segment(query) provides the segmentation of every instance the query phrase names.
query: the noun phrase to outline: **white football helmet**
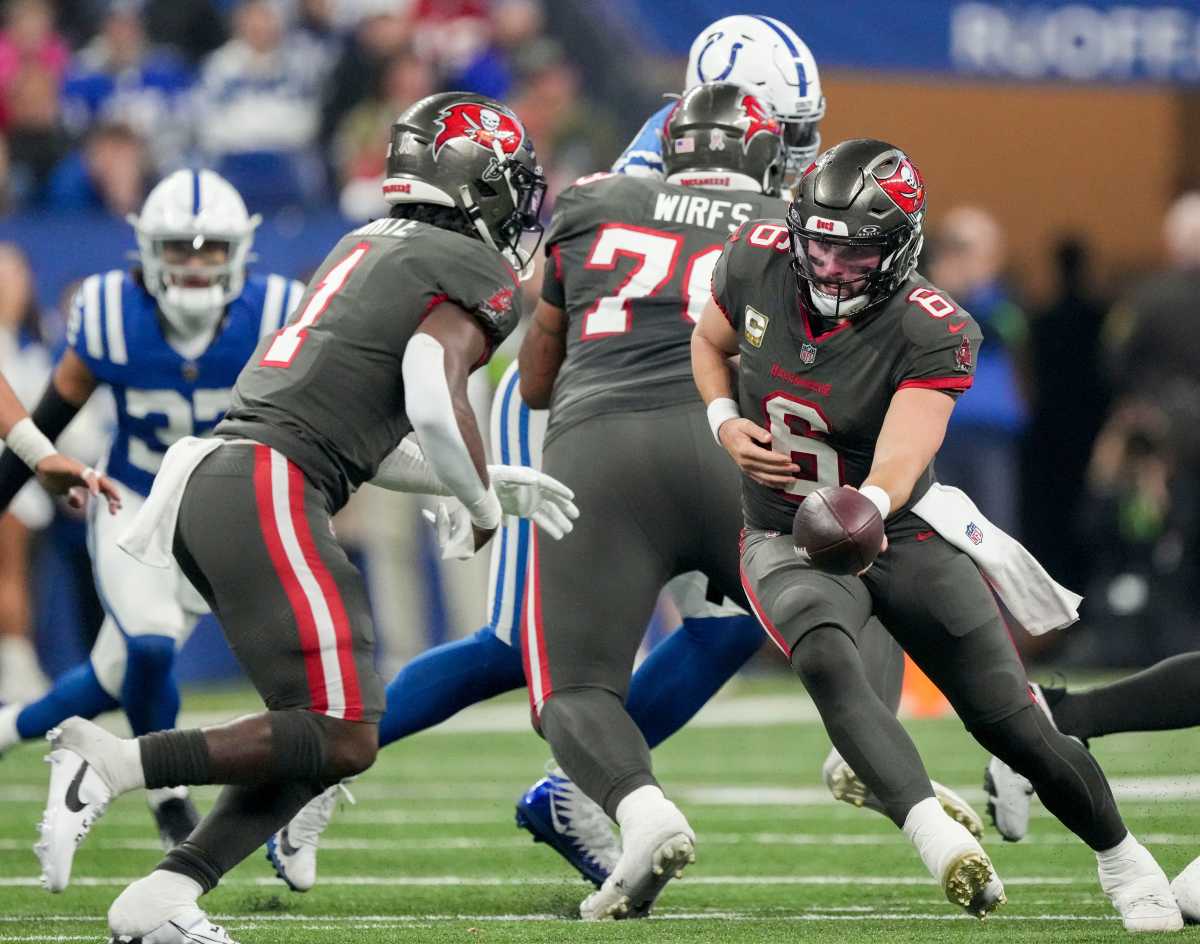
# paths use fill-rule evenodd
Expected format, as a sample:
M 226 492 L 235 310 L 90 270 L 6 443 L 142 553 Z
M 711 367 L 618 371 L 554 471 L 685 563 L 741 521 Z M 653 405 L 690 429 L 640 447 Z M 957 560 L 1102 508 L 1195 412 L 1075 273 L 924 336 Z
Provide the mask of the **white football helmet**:
M 126 220 L 135 228 L 145 287 L 155 297 L 169 325 L 187 337 L 215 328 L 227 305 L 241 294 L 245 283 L 246 267 L 255 230 L 261 222 L 261 215 L 249 215 L 243 199 L 231 184 L 215 172 L 206 169 L 176 171 L 157 184 L 144 202 L 140 215 L 130 214 Z M 218 263 L 199 262 L 195 259 L 181 263 L 167 261 L 163 251 L 170 244 L 182 244 L 197 256 L 210 244 L 226 244 L 225 261 Z
M 697 36 L 691 47 L 685 80 L 685 91 L 701 83 L 719 81 L 733 82 L 748 87 L 769 104 L 783 123 L 789 176 L 799 175 L 815 158 L 820 146 L 819 123 L 826 110 L 816 63 L 807 46 L 794 31 L 777 19 L 755 15 L 733 15 L 714 22 Z

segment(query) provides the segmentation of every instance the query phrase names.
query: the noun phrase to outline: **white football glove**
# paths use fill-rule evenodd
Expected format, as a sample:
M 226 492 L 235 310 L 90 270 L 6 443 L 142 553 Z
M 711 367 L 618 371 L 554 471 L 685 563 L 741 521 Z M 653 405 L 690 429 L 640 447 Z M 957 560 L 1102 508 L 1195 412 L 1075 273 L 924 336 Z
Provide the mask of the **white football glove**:
M 560 540 L 573 529 L 573 519 L 579 518 L 579 512 L 572 500 L 573 492 L 556 479 L 529 467 L 505 465 L 489 465 L 489 475 L 504 514 L 530 519 L 554 540 Z M 470 514 L 460 502 L 438 502 L 435 510 L 423 510 L 422 514 L 433 527 L 443 560 L 468 559 L 474 555 L 474 535 Z
M 554 540 L 560 540 L 573 529 L 573 519 L 579 518 L 579 511 L 573 502 L 573 491 L 554 478 L 529 467 L 506 465 L 490 465 L 487 469 L 504 514 L 530 519 Z

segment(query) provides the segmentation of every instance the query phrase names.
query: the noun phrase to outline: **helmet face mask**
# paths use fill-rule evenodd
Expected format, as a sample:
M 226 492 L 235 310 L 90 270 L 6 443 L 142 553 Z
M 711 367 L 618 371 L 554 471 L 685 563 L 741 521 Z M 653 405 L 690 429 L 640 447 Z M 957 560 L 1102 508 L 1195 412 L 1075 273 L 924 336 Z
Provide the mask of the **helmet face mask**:
M 830 318 L 854 317 L 887 301 L 915 269 L 923 243 L 925 185 L 919 171 L 905 153 L 885 142 L 857 138 L 835 146 L 803 174 L 787 218 L 794 269 L 801 295 L 816 311 Z
M 127 217 L 136 232 L 144 283 L 171 329 L 187 338 L 213 330 L 222 318 L 226 306 L 240 295 L 244 287 L 253 235 L 262 218 L 249 215 L 239 194 L 228 182 L 210 170 L 182 170 L 169 175 L 150 192 L 140 214 Z
M 383 193 L 390 204 L 423 203 L 458 208 L 484 243 L 501 252 L 523 277 L 530 272 L 542 231 L 540 212 L 547 185 L 527 134 L 517 117 L 500 102 L 469 93 L 449 92 L 429 96 L 409 107 L 393 124 Z

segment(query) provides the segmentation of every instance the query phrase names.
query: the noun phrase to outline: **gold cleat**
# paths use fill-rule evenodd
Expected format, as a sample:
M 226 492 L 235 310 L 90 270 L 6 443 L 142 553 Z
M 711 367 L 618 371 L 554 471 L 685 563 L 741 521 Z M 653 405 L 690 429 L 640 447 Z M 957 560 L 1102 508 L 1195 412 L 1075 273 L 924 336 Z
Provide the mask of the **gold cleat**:
M 942 883 L 948 900 L 976 917 L 983 919 L 1007 900 L 1001 883 L 995 872 L 989 859 L 982 851 L 969 851 L 954 860 L 946 871 Z

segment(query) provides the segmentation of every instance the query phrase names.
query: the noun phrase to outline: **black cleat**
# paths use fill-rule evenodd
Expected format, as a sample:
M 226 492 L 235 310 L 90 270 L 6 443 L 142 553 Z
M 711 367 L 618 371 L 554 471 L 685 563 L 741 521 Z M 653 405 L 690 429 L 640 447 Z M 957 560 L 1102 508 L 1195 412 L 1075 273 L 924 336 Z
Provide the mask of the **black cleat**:
M 164 801 L 154 809 L 153 813 L 165 851 L 169 851 L 187 839 L 198 824 L 200 819 L 198 812 L 190 797 L 173 797 Z

